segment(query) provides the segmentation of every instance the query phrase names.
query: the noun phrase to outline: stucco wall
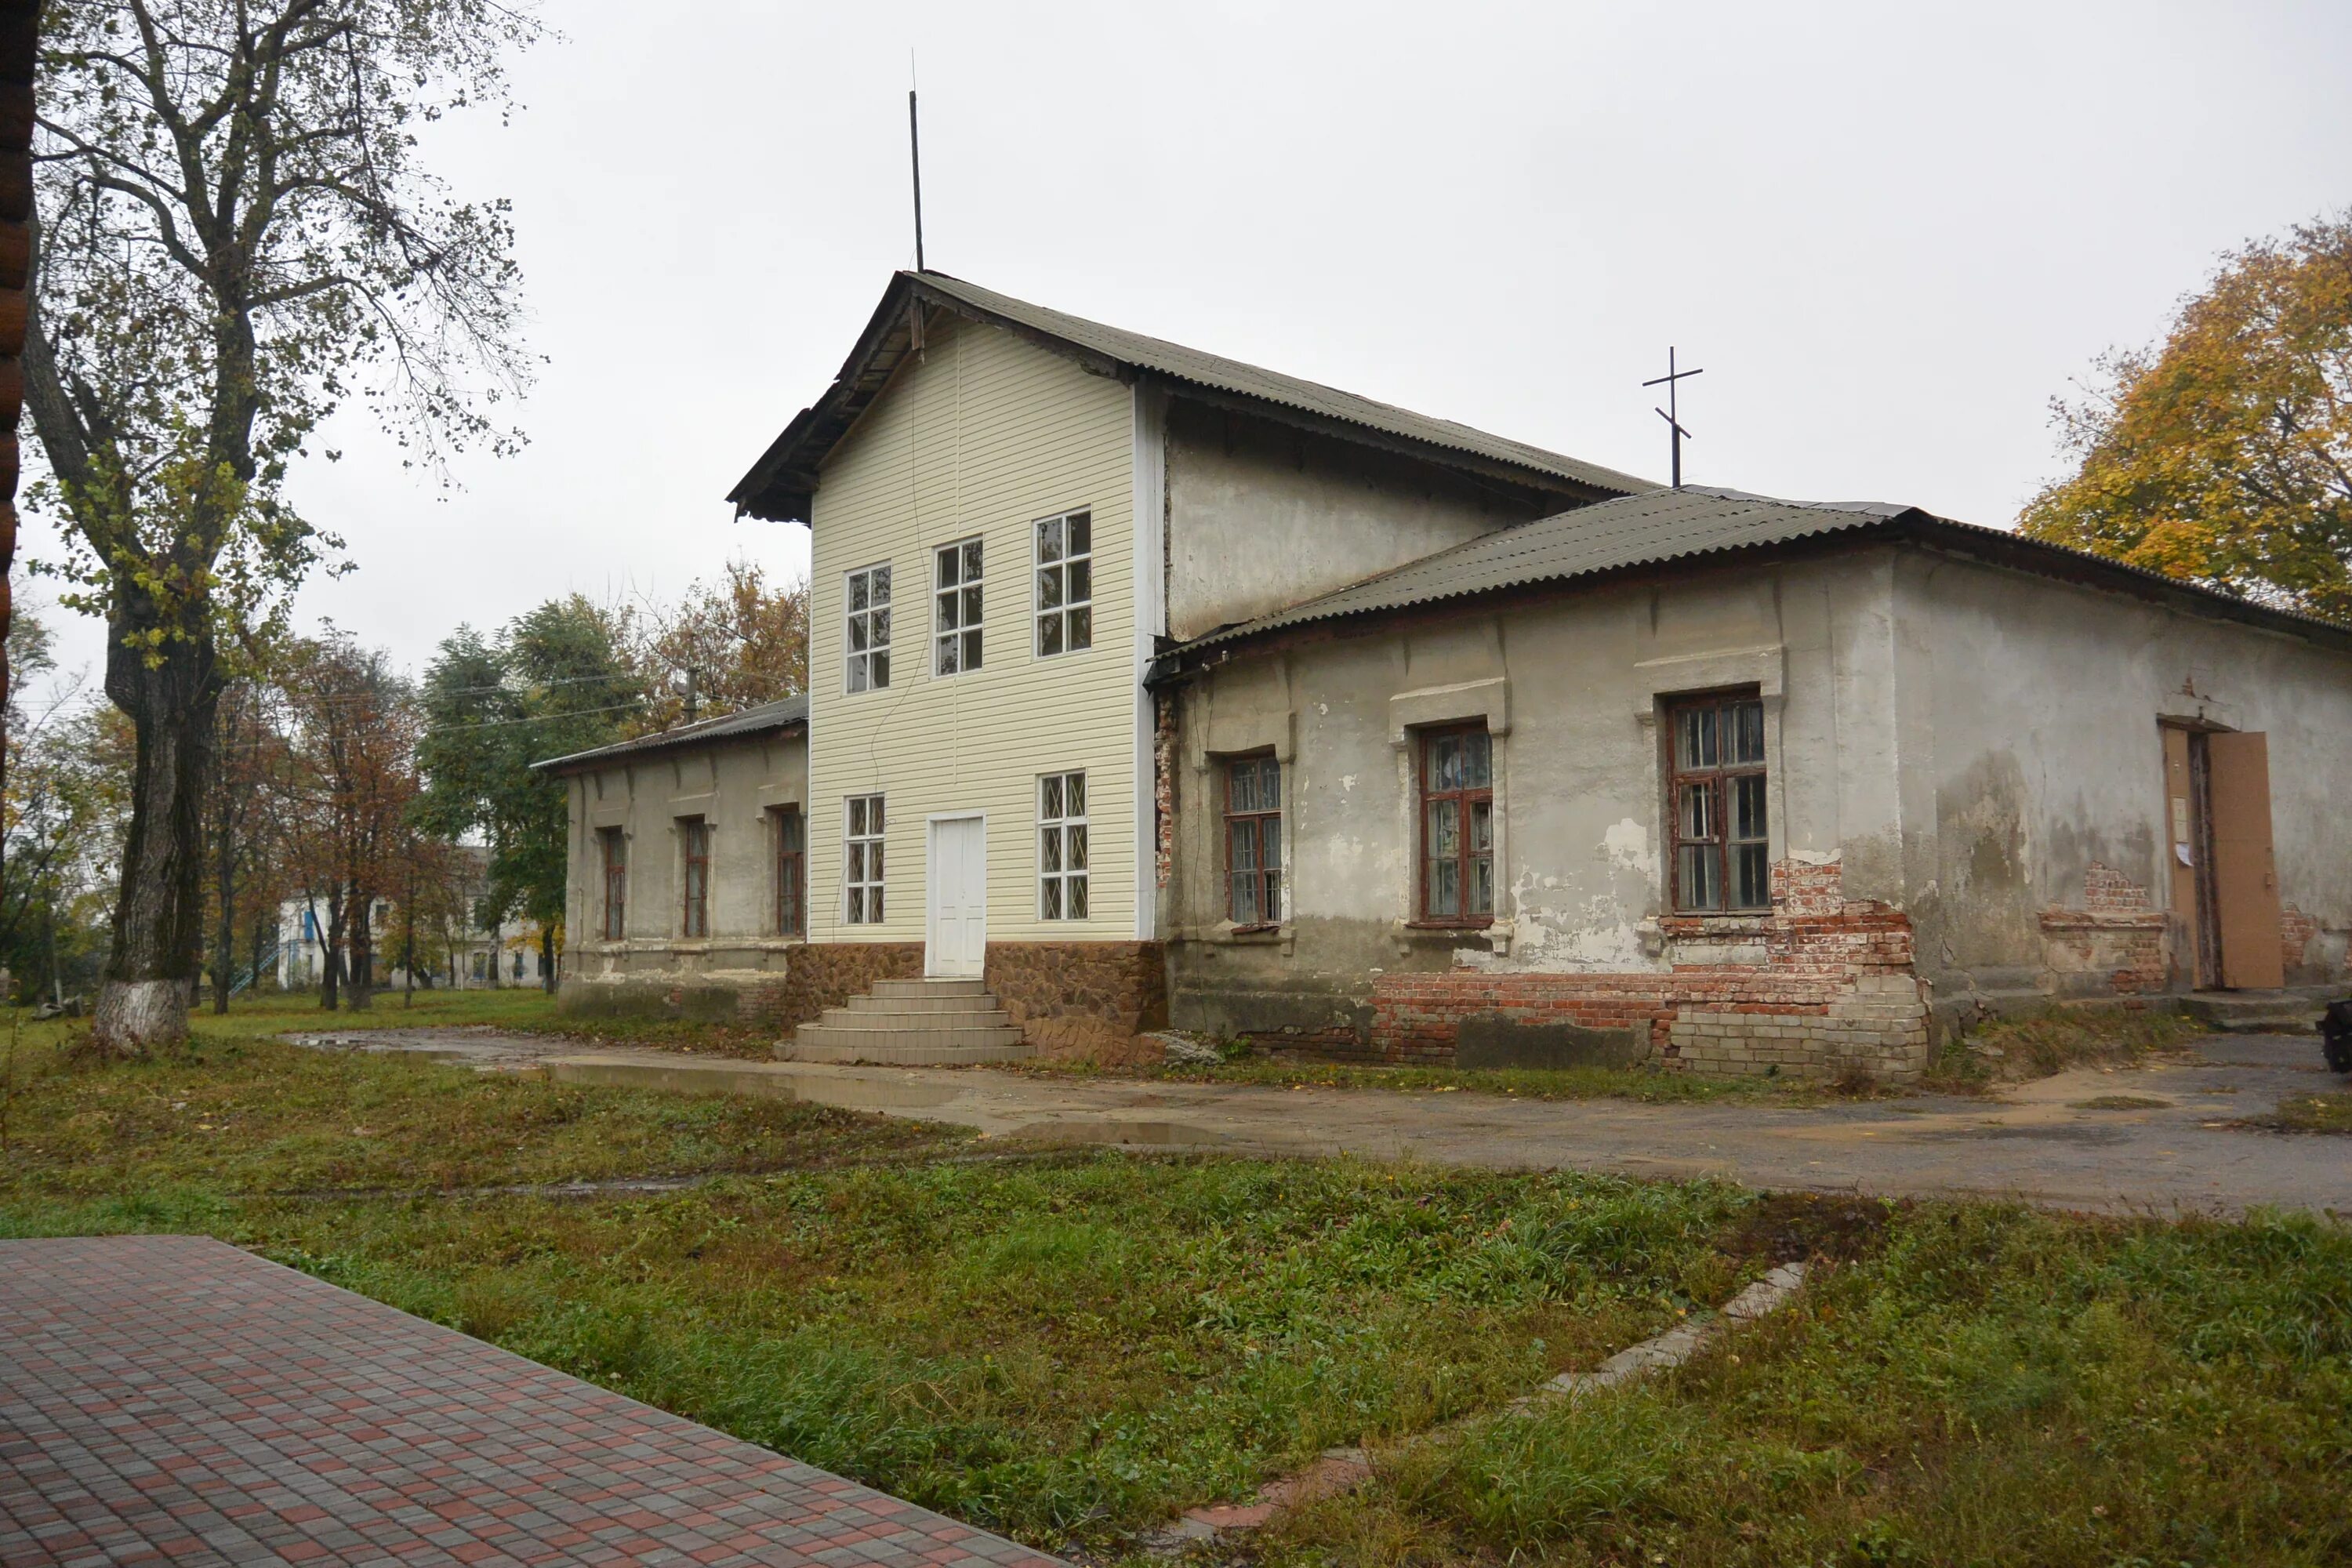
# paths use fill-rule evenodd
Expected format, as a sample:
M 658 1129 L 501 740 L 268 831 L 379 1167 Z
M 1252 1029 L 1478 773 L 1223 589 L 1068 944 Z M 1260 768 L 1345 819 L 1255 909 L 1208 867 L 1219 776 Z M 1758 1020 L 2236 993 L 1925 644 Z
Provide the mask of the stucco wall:
M 805 731 L 793 731 L 610 764 L 572 776 L 563 988 L 574 1005 L 614 1004 L 615 987 L 660 994 L 681 987 L 727 993 L 782 975 L 799 939 L 780 936 L 775 930 L 775 858 L 771 808 L 808 805 Z M 683 938 L 682 866 L 678 823 L 698 816 L 710 827 L 709 938 Z M 629 855 L 625 939 L 605 940 L 601 830 L 610 826 L 624 832 Z M 710 999 L 709 1010 L 727 1011 L 724 994 Z
M 934 313 L 921 355 L 910 359 L 824 464 L 814 501 L 811 658 L 814 743 L 810 817 L 811 937 L 817 942 L 923 942 L 928 816 L 953 811 L 986 813 L 989 940 L 1133 940 L 1137 934 L 1135 791 L 1138 689 L 1132 516 L 1135 403 L 1128 387 L 999 330 Z M 1033 521 L 1080 508 L 1092 510 L 1094 625 L 1091 649 L 1041 658 L 1032 651 Z M 1091 855 L 1089 919 L 1049 921 L 1038 918 L 1037 777 L 1064 770 L 1087 773 Z M 940 678 L 930 674 L 933 548 L 975 535 L 984 541 L 984 647 L 982 669 Z M 845 574 L 887 561 L 894 569 L 893 669 L 889 689 L 850 693 L 845 684 Z M 872 792 L 887 797 L 886 921 L 851 925 L 843 919 L 844 800 Z
M 1678 965 L 1769 966 L 1777 935 L 1757 919 L 1681 923 L 1663 919 L 1663 795 L 1657 717 L 1662 696 L 1752 684 L 1766 697 L 1771 858 L 1805 874 L 1827 868 L 1833 886 L 1823 911 L 1901 902 L 1901 800 L 1895 784 L 1893 552 L 1879 547 L 1808 562 L 1697 573 L 1496 611 L 1451 613 L 1236 659 L 1204 674 L 1178 696 L 1177 833 L 1168 910 L 1175 1017 L 1183 1026 L 1336 1044 L 1370 1037 L 1383 976 L 1466 968 L 1479 973 L 1670 975 Z M 1493 928 L 1473 935 L 1411 925 L 1413 841 L 1412 727 L 1483 717 L 1495 735 L 1498 906 Z M 1278 932 L 1234 934 L 1223 920 L 1223 844 L 1217 757 L 1269 747 L 1283 760 L 1289 916 Z
M 1170 635 L 1184 639 L 1295 604 L 1508 524 L 1559 511 L 1569 503 L 1521 494 L 1428 465 L 1242 415 L 1177 400 L 1167 416 L 1168 610 Z
M 1903 762 L 1920 833 L 1909 848 L 1921 964 L 1948 996 L 2049 989 L 2067 953 L 2050 943 L 2044 911 L 2124 908 L 2137 889 L 2154 910 L 2172 902 L 2160 719 L 2267 733 L 2276 868 L 2292 934 L 2303 916 L 2303 963 L 2290 966 L 2291 984 L 2340 977 L 2352 912 L 2352 829 L 2344 806 L 2352 763 L 2352 660 L 2299 638 L 1923 551 L 1904 556 L 1896 576 L 1905 644 Z M 2186 953 L 2174 952 L 2168 987 L 2192 984 Z M 2113 939 L 2104 939 L 2091 971 L 2105 969 Z

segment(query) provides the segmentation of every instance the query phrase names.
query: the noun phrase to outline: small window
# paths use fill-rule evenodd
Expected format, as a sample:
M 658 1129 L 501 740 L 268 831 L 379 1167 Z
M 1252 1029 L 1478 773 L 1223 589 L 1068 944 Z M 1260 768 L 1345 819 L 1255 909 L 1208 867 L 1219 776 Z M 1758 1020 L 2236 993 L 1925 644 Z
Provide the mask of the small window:
M 1423 731 L 1420 747 L 1422 789 L 1420 919 L 1433 924 L 1486 924 L 1494 912 L 1493 819 L 1490 735 L 1481 727 Z
M 1226 764 L 1225 816 L 1228 886 L 1228 918 L 1238 927 L 1276 924 L 1284 919 L 1281 835 L 1280 764 L 1273 755 L 1234 760 Z
M 935 552 L 934 626 L 935 673 L 943 676 L 980 669 L 982 663 L 982 543 L 973 538 L 940 547 Z
M 845 873 L 845 918 L 849 924 L 877 924 L 884 920 L 884 855 L 885 805 L 882 795 L 850 796 L 846 802 Z
M 804 819 L 798 807 L 779 807 L 770 810 L 774 852 L 774 931 L 779 936 L 800 936 L 804 932 Z
M 1040 779 L 1039 816 L 1040 916 L 1045 920 L 1086 920 L 1088 912 L 1088 855 L 1086 781 L 1083 772 L 1045 775 Z
M 704 818 L 680 818 L 679 826 L 682 859 L 682 886 L 681 936 L 691 940 L 709 937 L 709 826 Z
M 607 827 L 599 832 L 603 874 L 603 936 L 609 941 L 623 940 L 626 933 L 625 917 L 627 878 L 625 837 L 619 827 Z
M 845 641 L 846 654 L 845 689 L 852 693 L 887 688 L 890 680 L 891 602 L 891 567 L 886 563 L 847 573 Z
M 1040 658 L 1086 649 L 1091 647 L 1091 513 L 1079 511 L 1038 521 L 1034 525 L 1035 556 L 1035 651 Z
M 1669 708 L 1673 902 L 1677 912 L 1695 913 L 1767 910 L 1770 905 L 1763 708 L 1759 698 L 1732 694 L 1677 702 Z
M 489 967 L 491 955 L 484 952 L 477 952 L 471 955 L 472 961 L 471 968 L 473 980 L 478 983 L 487 981 L 491 978 Z
M 512 955 L 511 965 L 511 978 L 518 981 L 525 977 L 525 963 L 524 953 L 520 950 L 516 950 Z

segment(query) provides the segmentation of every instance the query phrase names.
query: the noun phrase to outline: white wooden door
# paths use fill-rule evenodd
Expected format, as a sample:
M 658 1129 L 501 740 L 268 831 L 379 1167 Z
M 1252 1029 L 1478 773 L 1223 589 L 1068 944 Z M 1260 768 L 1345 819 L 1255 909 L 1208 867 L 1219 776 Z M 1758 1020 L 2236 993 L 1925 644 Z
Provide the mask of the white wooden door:
M 941 818 L 931 821 L 928 867 L 927 975 L 943 978 L 979 977 L 982 972 L 985 949 L 986 870 L 985 822 L 980 816 Z

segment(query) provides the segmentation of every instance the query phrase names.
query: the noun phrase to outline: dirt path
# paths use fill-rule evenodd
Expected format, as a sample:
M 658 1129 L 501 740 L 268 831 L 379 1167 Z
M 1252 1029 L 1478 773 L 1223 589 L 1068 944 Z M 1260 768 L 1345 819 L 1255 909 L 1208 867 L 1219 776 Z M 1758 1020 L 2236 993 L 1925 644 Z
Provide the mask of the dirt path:
M 625 1084 L 684 1091 L 766 1094 L 971 1126 L 990 1138 L 1288 1155 L 1354 1154 L 1503 1168 L 1582 1168 L 1667 1177 L 1718 1175 L 1761 1187 L 1902 1195 L 2006 1196 L 2078 1210 L 2238 1213 L 2254 1205 L 2315 1209 L 2352 1217 L 2352 1139 L 2249 1131 L 2227 1123 L 2268 1112 L 2283 1096 L 2339 1087 L 2309 1038 L 2215 1036 L 2196 1054 L 2135 1069 L 2072 1070 L 1989 1100 L 1937 1096 L 1805 1107 L 1641 1104 L 1623 1100 L 1538 1101 L 1470 1092 L 1432 1093 L 1057 1079 L 985 1069 L 918 1069 L 735 1061 L 641 1050 L 584 1050 L 564 1038 L 472 1030 L 383 1030 L 307 1039 L 344 1048 L 409 1050 L 493 1070 L 534 1070 L 565 1082 Z M 2085 1102 L 2130 1099 L 2154 1104 L 2101 1109 Z

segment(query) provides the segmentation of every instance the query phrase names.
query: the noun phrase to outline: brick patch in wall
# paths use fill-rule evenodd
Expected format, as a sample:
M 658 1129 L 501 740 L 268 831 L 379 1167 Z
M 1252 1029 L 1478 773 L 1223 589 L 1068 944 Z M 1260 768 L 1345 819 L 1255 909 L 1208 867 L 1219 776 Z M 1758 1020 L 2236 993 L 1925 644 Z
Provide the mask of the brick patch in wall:
M 1155 696 L 1154 784 L 1156 879 L 1158 888 L 1167 889 L 1171 881 L 1175 851 L 1178 730 L 1175 700 L 1170 693 L 1162 692 Z
M 983 970 L 984 982 L 1012 1019 L 1035 1044 L 1065 1047 L 1089 1044 L 1123 1045 L 1138 1034 L 1167 1026 L 1168 1010 L 1164 953 L 1160 943 L 1136 942 L 989 942 Z
M 2163 911 L 2150 909 L 2147 889 L 2112 868 L 2094 861 L 2085 873 L 2083 906 L 2045 908 L 2039 917 L 2044 949 L 2043 989 L 2055 994 L 2135 994 L 2164 990 L 2170 973 L 2169 919 Z
M 877 980 L 921 978 L 924 967 L 924 946 L 919 942 L 814 942 L 792 948 L 785 977 L 751 988 L 742 997 L 740 1016 L 782 1031 L 816 1020 L 827 1008 L 845 1005 L 850 997 L 869 992 Z
M 1666 972 L 1544 973 L 1459 968 L 1450 972 L 1384 973 L 1374 978 L 1371 1047 L 1384 1062 L 1449 1065 L 1456 1058 L 1462 1022 L 1474 1015 L 1509 1024 L 1630 1034 L 1664 1066 L 1686 1071 L 1840 1076 L 1855 1070 L 1890 1080 L 1916 1078 L 1926 1068 L 1929 1023 L 1907 916 L 1881 902 L 1844 899 L 1840 865 L 1784 861 L 1773 867 L 1773 912 L 1763 917 L 1668 919 L 1660 922 L 1670 947 L 1703 947 L 1714 961 L 1675 964 Z M 1738 952 L 1740 962 L 1723 962 L 1726 950 Z
M 2319 933 L 2320 928 L 2316 919 L 2286 903 L 2282 909 L 2281 922 L 2284 966 L 2291 973 L 2305 967 L 2308 959 L 2310 945 Z

